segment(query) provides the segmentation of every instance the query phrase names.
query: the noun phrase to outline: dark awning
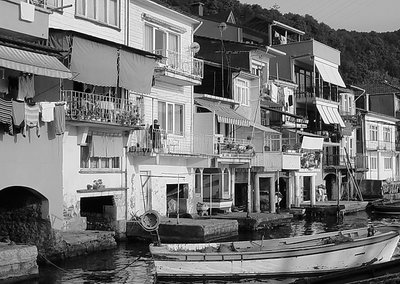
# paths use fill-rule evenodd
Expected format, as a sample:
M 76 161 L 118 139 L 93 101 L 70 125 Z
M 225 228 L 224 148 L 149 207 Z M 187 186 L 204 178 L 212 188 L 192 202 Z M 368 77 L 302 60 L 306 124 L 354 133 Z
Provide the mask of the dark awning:
M 150 93 L 151 89 L 154 70 L 156 64 L 156 60 L 154 58 L 150 58 L 130 52 L 121 49 L 120 54 L 120 86 L 126 89 L 134 91 L 140 93 Z
M 232 124 L 240 126 L 250 126 L 251 124 L 250 120 L 247 119 L 239 114 L 234 110 L 228 106 L 223 104 L 209 101 L 201 99 L 196 99 L 195 101 L 198 105 L 207 109 L 210 111 L 214 112 L 217 117 L 218 121 L 223 123 Z
M 70 68 L 74 75 L 73 80 L 89 84 L 101 86 L 116 87 L 117 85 L 117 56 L 118 58 L 117 48 L 85 39 L 75 36 L 73 39 L 73 43 L 71 60 L 71 64 Z
M 6 46 L 0 45 L 0 66 L 6 68 L 28 73 L 50 77 L 67 79 L 72 77 L 70 70 L 61 63 L 56 57 L 38 53 L 28 51 L 10 47 Z

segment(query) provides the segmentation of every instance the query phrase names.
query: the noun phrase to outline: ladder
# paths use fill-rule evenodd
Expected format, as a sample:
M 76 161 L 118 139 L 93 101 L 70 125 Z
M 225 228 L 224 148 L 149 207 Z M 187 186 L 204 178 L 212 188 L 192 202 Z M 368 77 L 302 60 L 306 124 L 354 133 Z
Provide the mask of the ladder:
M 348 152 L 345 146 L 344 148 L 346 156 L 345 162 L 347 170 L 349 174 L 350 178 L 354 185 L 356 190 L 356 192 L 361 201 L 363 201 L 363 199 L 362 195 L 361 190 L 357 182 L 356 181 L 353 170 L 351 168 L 351 164 Z

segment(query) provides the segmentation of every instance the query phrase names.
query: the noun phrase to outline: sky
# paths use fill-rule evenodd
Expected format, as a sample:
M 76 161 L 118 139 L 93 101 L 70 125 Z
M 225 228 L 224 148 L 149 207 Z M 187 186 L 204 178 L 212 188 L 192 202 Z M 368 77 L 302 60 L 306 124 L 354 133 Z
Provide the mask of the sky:
M 383 32 L 388 32 L 400 30 L 400 0 L 240 0 L 240 2 L 250 4 L 258 4 L 262 7 L 268 9 L 272 8 L 275 4 L 279 6 L 278 10 L 283 14 L 291 12 L 292 13 L 302 15 L 309 14 L 319 22 L 322 22 L 334 29 L 345 29 L 349 31 L 370 32 L 370 31 Z

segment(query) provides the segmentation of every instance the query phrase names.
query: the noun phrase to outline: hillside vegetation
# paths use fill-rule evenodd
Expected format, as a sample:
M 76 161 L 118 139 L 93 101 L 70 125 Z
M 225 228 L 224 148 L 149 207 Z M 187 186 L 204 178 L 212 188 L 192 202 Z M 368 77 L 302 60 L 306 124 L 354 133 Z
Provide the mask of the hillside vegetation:
M 385 80 L 399 86 L 400 78 L 400 29 L 394 32 L 376 33 L 378 32 L 361 32 L 342 30 L 344 29 L 334 30 L 327 25 L 316 20 L 310 15 L 301 16 L 293 13 L 282 14 L 277 6 L 266 9 L 258 5 L 251 5 L 242 3 L 237 0 L 203 0 L 204 6 L 204 14 L 215 14 L 229 10 L 233 11 L 238 24 L 242 24 L 248 19 L 256 15 L 264 17 L 269 20 L 276 20 L 301 30 L 307 34 L 302 39 L 313 38 L 317 40 L 341 51 L 341 62 L 340 71 L 344 79 L 347 84 L 364 84 L 378 82 Z M 191 14 L 191 4 L 200 1 L 196 0 L 158 0 L 158 1 Z

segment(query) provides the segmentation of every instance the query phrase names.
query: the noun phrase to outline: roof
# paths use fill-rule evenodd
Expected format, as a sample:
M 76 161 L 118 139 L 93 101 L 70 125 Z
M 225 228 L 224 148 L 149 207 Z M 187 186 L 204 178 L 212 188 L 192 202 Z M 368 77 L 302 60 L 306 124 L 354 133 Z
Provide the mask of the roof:
M 372 83 L 361 85 L 359 85 L 357 86 L 367 91 L 366 92 L 366 93 L 371 95 L 378 94 L 387 94 L 400 93 L 400 86 L 396 86 L 389 83 L 379 82 L 377 83 Z

